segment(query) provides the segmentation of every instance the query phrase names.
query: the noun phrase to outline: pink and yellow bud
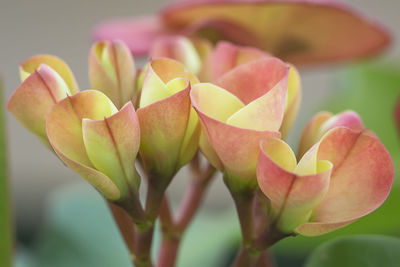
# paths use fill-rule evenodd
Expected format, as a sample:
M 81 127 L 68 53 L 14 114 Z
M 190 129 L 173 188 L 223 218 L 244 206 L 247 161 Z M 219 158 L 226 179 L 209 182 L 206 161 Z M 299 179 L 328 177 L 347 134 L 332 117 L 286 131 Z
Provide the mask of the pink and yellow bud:
M 276 139 L 267 141 L 261 144 L 261 151 L 257 171 L 257 177 L 260 188 L 271 201 L 273 219 L 281 231 L 288 233 L 295 233 L 307 236 L 321 235 L 347 225 L 368 214 L 380 206 L 388 196 L 394 179 L 394 168 L 390 155 L 384 146 L 374 134 L 369 131 L 355 131 L 345 127 L 336 127 L 325 134 L 318 143 L 305 153 L 297 166 L 294 154 L 285 142 Z
M 89 56 L 89 75 L 91 87 L 102 92 L 108 96 L 118 108 L 120 108 L 130 101 L 134 100 L 137 94 L 136 85 L 136 71 L 133 58 L 127 46 L 121 41 L 102 41 L 94 44 L 91 49 Z
M 280 137 L 279 130 L 283 120 L 286 101 L 287 85 L 289 70 L 286 64 L 276 58 L 269 57 L 241 65 L 227 73 L 218 80 L 217 85 L 204 83 L 193 86 L 191 94 L 192 104 L 199 116 L 203 131 L 203 135 L 200 142 L 200 147 L 207 158 L 214 166 L 223 171 L 229 176 L 239 178 L 244 183 L 255 186 L 256 182 L 255 173 L 259 150 L 259 141 L 264 138 L 273 136 Z
M 219 42 L 210 54 L 204 64 L 200 75 L 201 81 L 208 81 L 217 82 L 225 74 L 239 66 L 253 61 L 272 56 L 267 53 L 254 47 L 239 46 L 226 42 Z M 284 118 L 280 131 L 282 134 L 282 138 L 286 137 L 297 115 L 301 99 L 301 90 L 300 77 L 298 72 L 294 66 L 290 64 L 287 64 L 290 68 L 288 80 L 288 86 Z
M 260 59 L 264 57 L 270 57 L 270 54 L 258 49 L 253 47 L 239 46 L 233 44 L 225 41 L 222 41 L 217 44 L 207 58 L 203 66 L 200 76 L 201 82 L 215 82 L 222 76 L 239 65 L 247 63 L 251 61 Z
M 131 194 L 131 190 L 137 190 L 140 183 L 140 178 L 137 174 L 134 165 L 140 142 L 139 122 L 132 103 L 127 103 L 119 112 L 110 100 L 101 91 L 87 90 L 64 99 L 57 103 L 48 114 L 46 125 L 47 136 L 55 152 L 65 164 L 88 181 L 108 199 L 112 201 L 123 200 Z
M 21 82 L 22 82 L 37 70 L 42 66 L 40 65 L 46 65 L 55 71 L 66 85 L 70 94 L 74 94 L 79 92 L 79 88 L 75 78 L 72 72 L 68 66 L 64 61 L 57 57 L 52 55 L 38 55 L 31 57 L 21 64 L 19 68 Z
M 330 130 L 336 127 L 342 126 L 357 131 L 361 131 L 365 128 L 361 119 L 357 113 L 349 110 L 350 111 L 345 111 L 336 115 L 328 112 L 320 112 L 310 119 L 306 125 L 302 133 L 299 145 L 298 156 L 299 157 L 303 156 L 305 152 L 309 149 L 320 140 L 323 135 Z
M 211 45 L 208 41 L 204 40 L 196 39 L 191 40 L 187 37 L 176 35 L 178 36 L 169 36 L 161 37 L 156 40 L 152 46 L 150 53 L 151 58 L 157 58 L 161 57 L 174 59 L 184 64 L 185 67 L 191 72 L 197 74 L 200 70 L 202 66 L 204 59 L 211 49 Z
M 140 123 L 141 135 L 141 145 L 140 152 L 141 158 L 145 167 L 151 174 L 165 177 L 169 179 L 184 165 L 189 162 L 194 155 L 198 147 L 199 129 L 197 116 L 191 105 L 189 94 L 191 85 L 198 83 L 197 78 L 180 63 L 174 60 L 165 58 L 160 58 L 151 61 L 147 67 L 147 71 L 144 80 L 141 94 L 140 107 L 137 111 Z
M 329 188 L 330 176 L 332 169 L 332 165 L 329 161 L 317 160 L 314 158 L 309 160 L 305 159 L 297 163 L 295 155 L 291 148 L 283 141 L 279 139 L 274 138 L 261 142 L 261 149 L 257 171 L 257 176 L 259 185 L 264 194 L 271 200 L 271 219 L 277 221 L 277 225 L 280 230 L 286 233 L 291 233 L 298 226 L 309 221 L 312 215 L 312 211 L 322 200 Z
M 49 111 L 55 103 L 68 96 L 76 93 L 78 89 L 76 85 L 75 80 L 68 68 L 60 59 L 52 56 L 37 56 L 29 59 L 24 63 L 20 67 L 22 83 L 14 92 L 7 104 L 8 109 L 17 119 L 21 124 L 34 134 L 45 144 L 50 147 L 46 134 L 45 125 L 46 117 Z

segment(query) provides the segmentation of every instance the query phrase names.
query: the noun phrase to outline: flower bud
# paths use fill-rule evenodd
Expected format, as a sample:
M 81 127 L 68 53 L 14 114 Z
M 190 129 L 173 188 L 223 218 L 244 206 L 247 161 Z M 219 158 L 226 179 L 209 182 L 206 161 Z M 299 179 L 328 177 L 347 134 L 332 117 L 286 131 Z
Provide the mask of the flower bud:
M 184 64 L 185 67 L 191 72 L 197 74 L 200 70 L 202 66 L 204 59 L 208 53 L 211 49 L 211 45 L 208 41 L 199 39 L 195 39 L 191 40 L 186 37 L 177 35 L 178 36 L 167 36 L 158 38 L 154 43 L 150 52 L 150 56 L 154 59 L 155 58 L 164 57 L 174 59 Z
M 69 70 L 67 66 L 59 59 L 51 56 L 36 56 L 25 62 L 20 68 L 23 81 L 21 85 L 17 88 L 10 98 L 7 104 L 8 109 L 17 119 L 21 124 L 34 134 L 45 144 L 50 147 L 46 134 L 45 126 L 46 116 L 53 105 L 62 99 L 74 93 L 78 90 L 76 86 L 70 87 L 68 83 L 74 85 L 70 82 L 74 80 L 72 74 L 65 70 Z M 39 61 L 49 63 L 59 70 L 64 70 L 61 74 L 51 67 L 43 63 L 37 66 Z
M 312 117 L 306 125 L 302 133 L 299 145 L 299 149 L 298 154 L 300 158 L 309 148 L 310 148 L 316 143 L 317 143 L 324 134 L 331 129 L 341 126 L 347 127 L 351 129 L 356 131 L 360 131 L 365 128 L 361 119 L 357 113 L 349 110 L 350 111 L 345 111 L 336 115 L 334 115 L 328 112 L 321 112 Z
M 330 130 L 312 147 L 303 156 L 298 164 L 294 155 L 289 146 L 279 139 L 268 140 L 261 144 L 261 150 L 257 170 L 257 179 L 262 192 L 271 200 L 272 220 L 283 233 L 296 233 L 307 236 L 321 235 L 349 224 L 373 211 L 383 203 L 389 194 L 394 178 L 394 167 L 390 154 L 372 131 L 357 131 L 344 127 L 337 127 Z
M 118 108 L 120 108 L 130 101 L 134 100 L 137 94 L 136 86 L 136 72 L 133 58 L 127 46 L 122 41 L 102 41 L 94 44 L 91 49 L 89 57 L 89 75 L 91 87 L 102 92 L 108 96 L 116 106 Z
M 114 201 L 120 201 L 129 197 L 133 191 L 137 191 L 140 183 L 140 178 L 137 173 L 134 165 L 140 142 L 140 133 L 138 120 L 133 105 L 129 102 L 119 111 L 103 93 L 92 90 L 87 90 L 62 100 L 55 105 L 49 113 L 46 124 L 47 136 L 55 152 L 67 166 L 87 180 L 109 200 Z
M 141 137 L 142 135 L 140 153 L 142 161 L 146 169 L 151 175 L 164 177 L 168 183 L 174 174 L 194 156 L 198 146 L 199 131 L 197 115 L 191 107 L 189 95 L 191 85 L 198 83 L 197 78 L 191 73 L 186 70 L 182 64 L 174 60 L 165 58 L 160 58 L 151 61 L 148 65 L 141 93 L 140 107 L 137 111 L 140 123 Z

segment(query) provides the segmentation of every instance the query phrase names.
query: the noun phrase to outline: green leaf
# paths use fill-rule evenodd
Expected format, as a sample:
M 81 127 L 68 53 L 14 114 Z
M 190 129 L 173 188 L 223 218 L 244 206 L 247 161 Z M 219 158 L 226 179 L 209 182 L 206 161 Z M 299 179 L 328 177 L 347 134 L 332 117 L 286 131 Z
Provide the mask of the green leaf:
M 12 265 L 13 249 L 13 231 L 11 213 L 10 194 L 8 180 L 6 153 L 5 121 L 4 123 L 4 119 L 5 119 L 2 93 L 1 80 L 0 78 L 0 257 L 2 265 L 3 266 L 7 267 Z
M 397 173 L 400 163 L 400 140 L 394 118 L 394 110 L 397 100 L 400 95 L 400 65 L 393 65 L 376 62 L 367 62 L 369 63 L 357 64 L 343 70 L 337 78 L 337 84 L 331 95 L 323 105 L 323 109 L 337 113 L 347 109 L 352 109 L 359 113 L 364 122 L 366 127 L 374 131 L 389 151 L 394 161 L 394 165 Z
M 391 237 L 366 235 L 367 236 L 356 236 L 343 238 L 325 243 L 316 249 L 312 254 L 307 262 L 306 267 L 339 267 L 374 267 L 378 266 L 391 267 L 395 267 L 399 266 L 400 260 L 400 239 Z

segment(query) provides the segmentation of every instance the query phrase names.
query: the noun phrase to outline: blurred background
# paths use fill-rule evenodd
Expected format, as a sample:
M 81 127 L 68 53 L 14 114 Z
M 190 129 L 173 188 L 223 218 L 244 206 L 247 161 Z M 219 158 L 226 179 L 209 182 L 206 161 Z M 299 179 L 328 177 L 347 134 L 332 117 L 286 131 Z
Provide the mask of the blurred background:
M 54 54 L 65 60 L 75 74 L 81 89 L 89 89 L 87 56 L 91 43 L 90 34 L 94 25 L 106 19 L 121 17 L 128 17 L 154 13 L 167 3 L 167 0 L 140 1 L 136 0 L 121 0 L 105 1 L 99 0 L 65 1 L 43 0 L 16 0 L 12 1 L 0 0 L 0 31 L 1 35 L 0 72 L 3 79 L 6 100 L 19 85 L 18 64 L 31 56 L 40 53 Z M 8 146 L 12 193 L 17 233 L 20 242 L 27 246 L 35 242 L 46 221 L 45 217 L 48 200 L 51 193 L 65 185 L 79 185 L 80 190 L 88 190 L 93 194 L 91 186 L 67 168 L 37 139 L 20 125 L 14 118 L 7 114 L 8 132 Z M 355 69 L 356 76 L 361 65 L 353 66 L 346 64 L 336 64 L 300 69 L 303 87 L 303 99 L 299 115 L 289 140 L 293 144 L 297 144 L 297 135 L 306 122 L 317 109 L 324 108 L 335 110 L 341 105 L 341 101 L 334 107 L 330 106 L 332 101 L 326 106 L 326 100 L 335 94 L 339 87 L 353 86 L 346 82 L 347 75 Z M 400 20 L 398 12 L 400 8 L 400 1 L 396 0 L 377 1 L 373 0 L 347 0 L 346 2 L 387 26 L 393 35 L 393 45 L 378 59 L 386 66 L 400 64 Z M 216 179 L 209 192 L 203 208 L 206 212 L 218 213 L 222 210 L 232 210 L 232 204 L 229 194 L 220 179 Z M 170 194 L 175 202 L 179 200 L 185 187 L 187 177 L 184 170 L 173 183 Z M 356 107 L 363 98 L 349 96 L 349 100 L 354 98 Z M 377 107 L 383 104 L 383 100 L 377 99 Z M 365 64 L 372 64 L 372 71 L 376 74 L 374 62 Z M 372 116 L 379 116 L 378 112 L 371 112 Z M 350 102 L 347 108 L 353 108 Z M 138 66 L 145 61 L 140 60 Z M 345 89 L 341 91 L 346 96 Z M 397 91 L 400 92 L 400 83 Z M 344 75 L 343 70 L 348 70 Z

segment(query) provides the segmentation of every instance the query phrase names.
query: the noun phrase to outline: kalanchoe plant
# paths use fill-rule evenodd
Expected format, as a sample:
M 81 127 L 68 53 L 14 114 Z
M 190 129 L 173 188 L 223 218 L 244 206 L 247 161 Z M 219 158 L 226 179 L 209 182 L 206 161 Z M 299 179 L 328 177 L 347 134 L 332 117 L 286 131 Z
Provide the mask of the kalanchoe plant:
M 7 107 L 12 114 L 54 152 L 66 165 L 93 185 L 108 202 L 136 266 L 154 266 L 150 254 L 155 221 L 160 218 L 163 235 L 157 267 L 174 266 L 182 236 L 197 210 L 207 187 L 216 170 L 221 171 L 236 206 L 242 232 L 243 243 L 233 266 L 263 266 L 263 252 L 281 239 L 297 234 L 309 236 L 323 234 L 347 225 L 378 208 L 389 194 L 394 175 L 393 164 L 389 154 L 375 134 L 366 129 L 356 113 L 349 111 L 336 115 L 325 112 L 317 113 L 306 126 L 301 137 L 297 156 L 283 140 L 288 133 L 297 114 L 301 98 L 300 75 L 291 63 L 299 65 L 357 58 L 381 51 L 391 40 L 382 27 L 345 6 L 332 1 L 280 0 L 193 0 L 174 3 L 160 12 L 159 16 L 128 20 L 107 22 L 95 28 L 94 37 L 101 41 L 94 44 L 89 55 L 89 76 L 92 89 L 80 92 L 72 72 L 62 60 L 50 55 L 41 55 L 30 58 L 20 66 L 21 84 L 10 98 Z M 165 192 L 178 171 L 188 163 L 192 169 L 193 178 L 176 216 L 172 215 Z M 142 179 L 136 169 L 139 164 L 148 183 L 145 203 L 140 202 L 139 189 Z M 151 55 L 151 60 L 137 72 L 131 53 L 135 55 Z M 209 162 L 205 168 L 200 163 L 200 150 Z
M 53 56 L 43 55 L 32 57 L 21 65 L 21 84 L 10 98 L 7 106 L 10 112 L 29 130 L 36 135 L 70 168 L 91 183 L 108 201 L 129 249 L 135 266 L 154 266 L 150 254 L 155 220 L 159 218 L 162 225 L 163 237 L 157 266 L 174 266 L 181 238 L 199 206 L 206 188 L 217 168 L 223 173 L 225 182 L 234 200 L 242 230 L 243 244 L 233 266 L 255 266 L 263 257 L 263 252 L 281 239 L 298 234 L 308 236 L 320 235 L 348 225 L 379 207 L 389 194 L 394 176 L 393 164 L 390 155 L 374 133 L 366 129 L 356 112 L 348 111 L 336 115 L 326 112 L 317 113 L 307 124 L 301 137 L 297 158 L 289 146 L 282 139 L 287 133 L 297 113 L 301 94 L 300 76 L 294 66 L 255 48 L 237 46 L 224 41 L 211 48 L 209 43 L 180 37 L 168 37 L 157 42 L 152 51 L 155 55 L 137 75 L 133 59 L 125 43 L 102 41 L 93 45 L 89 58 L 89 73 L 93 90 L 80 91 L 70 70 L 63 61 Z M 165 191 L 177 172 L 188 163 L 195 174 L 177 215 L 171 213 Z M 148 190 L 145 205 L 140 201 L 139 190 L 142 179 L 135 167 L 140 164 L 147 181 Z M 198 147 L 209 162 L 205 169 L 200 165 Z M 200 79 L 185 66 L 200 75 Z

